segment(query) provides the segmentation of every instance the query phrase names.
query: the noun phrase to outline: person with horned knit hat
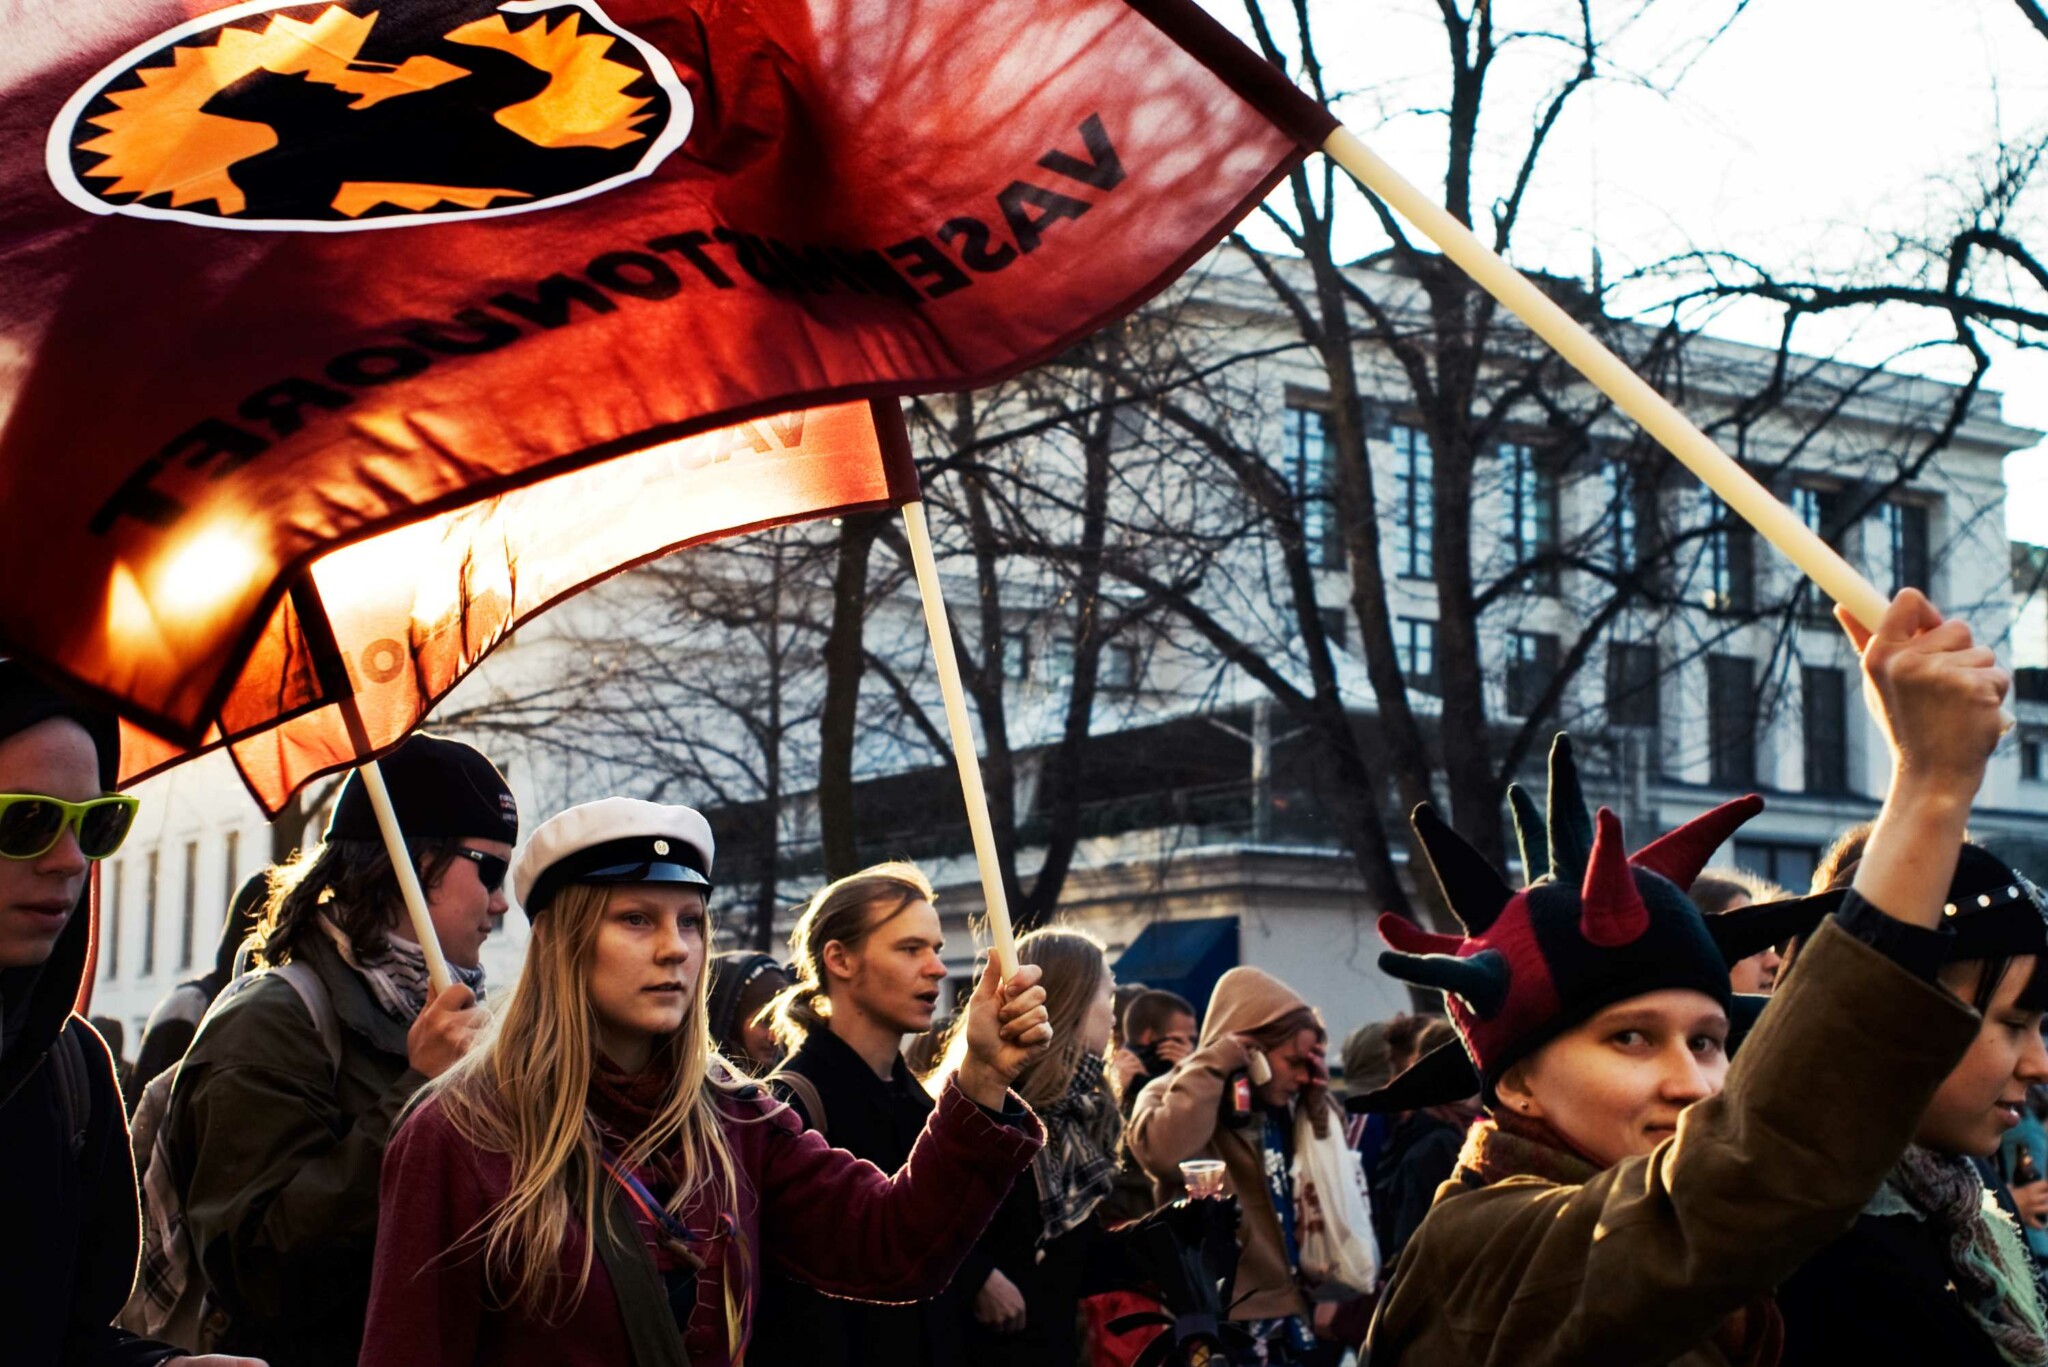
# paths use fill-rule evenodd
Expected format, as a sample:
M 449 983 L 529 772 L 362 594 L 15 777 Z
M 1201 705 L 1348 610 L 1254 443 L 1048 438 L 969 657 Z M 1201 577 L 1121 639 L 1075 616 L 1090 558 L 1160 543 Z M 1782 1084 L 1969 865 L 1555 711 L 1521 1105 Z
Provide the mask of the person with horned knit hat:
M 1891 786 L 1854 884 L 1820 926 L 1729 1064 L 1730 1031 L 1740 1020 L 1727 966 L 1819 915 L 1811 900 L 1704 917 L 1685 894 L 1716 848 L 1762 806 L 1753 796 L 1722 805 L 1630 855 L 1611 811 L 1589 817 L 1567 742 L 1554 749 L 1547 821 L 1524 796 L 1514 803 L 1526 866 L 1549 871 L 1518 892 L 1424 805 L 1413 819 L 1422 848 L 1466 934 L 1429 933 L 1398 917 L 1382 917 L 1389 973 L 1442 991 L 1461 1040 L 1424 1058 L 1365 1103 L 1396 1110 L 1479 1090 L 1485 1106 L 1446 1185 L 1387 1280 L 1367 1341 L 1372 1367 L 1681 1363 L 1691 1367 L 1775 1365 L 1785 1336 L 1773 1289 L 1862 1210 L 1906 1147 L 1930 1099 L 1978 1032 L 1979 1013 L 1938 983 L 1944 902 L 1969 808 L 1999 737 L 2008 677 L 1960 622 L 1946 622 L 1917 591 L 1896 597 L 1874 636 L 1858 644 L 1894 759 Z
M 941 1291 L 1043 1141 L 1043 1130 L 1009 1085 L 1052 1041 L 1037 969 L 1027 965 L 1005 983 L 991 962 L 966 1009 L 967 1058 L 893 1176 L 832 1146 L 718 1054 L 709 1033 L 707 953 L 714 845 L 708 822 L 694 809 L 615 797 L 566 809 L 540 826 L 514 862 L 514 894 L 533 925 L 522 974 L 509 1003 L 482 1046 L 428 1089 L 388 1152 L 362 1367 L 725 1367 L 748 1360 L 759 1289 L 769 1268 L 838 1296 L 913 1301 Z

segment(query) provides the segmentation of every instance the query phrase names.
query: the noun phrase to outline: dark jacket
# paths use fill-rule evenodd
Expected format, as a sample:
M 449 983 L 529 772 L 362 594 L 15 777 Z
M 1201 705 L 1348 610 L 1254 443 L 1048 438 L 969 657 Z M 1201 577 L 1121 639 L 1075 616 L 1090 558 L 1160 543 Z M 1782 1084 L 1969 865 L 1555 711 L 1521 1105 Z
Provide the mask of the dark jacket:
M 1426 1217 L 1440 1186 L 1452 1176 L 1467 1129 L 1425 1111 L 1419 1110 L 1406 1113 L 1390 1128 L 1369 1174 L 1372 1220 L 1383 1266 L 1390 1265 Z
M 146 1367 L 178 1352 L 111 1327 L 133 1284 L 139 1245 L 138 1199 L 122 1104 L 109 1051 L 89 1024 L 70 1012 L 86 965 L 91 915 L 82 902 L 43 967 L 0 972 L 0 1009 L 9 1018 L 4 1051 L 0 1051 L 0 1232 L 0 1356 L 12 1367 Z M 88 1100 L 83 1144 L 75 1155 L 58 1066 L 50 1057 L 62 1031 L 74 1037 Z
M 228 1000 L 194 1041 L 178 1079 L 168 1115 L 190 1236 L 210 1286 L 232 1319 L 219 1351 L 265 1358 L 274 1367 L 352 1367 L 357 1358 L 370 1286 L 382 1159 L 400 1111 L 427 1079 L 408 1066 L 406 1025 L 380 1010 L 367 985 L 323 938 L 304 939 L 302 957 L 326 985 L 341 1028 L 342 1057 L 338 1075 L 301 999 L 286 981 L 262 982 Z
M 1041 1246 L 1038 1239 L 1044 1226 L 1036 1177 L 1027 1171 L 1013 1185 L 976 1250 L 1017 1287 L 1027 1307 L 1023 1330 L 1005 1335 L 987 1328 L 972 1316 L 971 1296 L 966 1309 L 967 1361 L 975 1367 L 1072 1367 L 1079 1359 L 1080 1348 L 1077 1321 L 1081 1297 L 1133 1279 L 1113 1275 L 1099 1217 L 1094 1215 L 1063 1235 Z
M 1778 1302 L 1785 1321 L 1786 1345 L 1780 1367 L 1822 1367 L 1841 1362 L 1872 1364 L 1891 1362 L 1939 1363 L 1946 1367 L 2005 1367 L 2003 1356 L 1962 1305 L 1951 1282 L 1940 1236 L 1925 1222 L 1908 1215 L 1865 1216 L 1860 1216 L 1851 1230 L 1815 1255 L 1779 1289 Z
M 721 1237 L 718 1214 L 702 1195 L 687 1202 L 680 1215 L 707 1256 L 683 1345 L 691 1367 L 726 1367 L 729 1361 L 723 1293 L 731 1250 L 741 1249 L 744 1262 L 731 1269 L 735 1304 L 747 1304 L 765 1269 L 813 1283 L 831 1294 L 908 1301 L 936 1296 L 1043 1139 L 1036 1119 L 1020 1108 L 1017 1125 L 1003 1123 L 950 1087 L 916 1138 L 903 1171 L 887 1176 L 800 1127 L 793 1114 L 752 1090 L 720 1102 L 724 1134 L 741 1174 L 736 1237 Z M 390 1149 L 363 1367 L 652 1367 L 649 1354 L 632 1348 L 634 1331 L 654 1319 L 673 1347 L 675 1321 L 644 1251 L 655 1235 L 638 1213 L 627 1214 L 613 1184 L 614 1217 L 631 1219 L 641 1228 L 644 1264 L 623 1270 L 643 1291 L 622 1296 L 611 1258 L 594 1259 L 587 1291 L 565 1321 L 549 1325 L 522 1314 L 488 1310 L 479 1256 L 449 1254 L 502 1197 L 510 1177 L 507 1159 L 481 1152 L 457 1135 L 436 1102 L 429 1102 L 408 1120 Z M 583 1259 L 582 1233 L 573 1229 L 560 1263 L 571 1276 Z M 829 1346 L 827 1325 L 800 1326 L 816 1347 Z M 753 1311 L 757 1331 L 772 1312 L 764 1303 Z
M 1769 1292 L 1854 1220 L 1904 1149 L 1929 1099 L 1977 1033 L 1977 1013 L 1831 922 L 1821 925 L 1731 1065 L 1723 1092 L 1687 1108 L 1676 1135 L 1651 1151 L 1567 1183 L 1528 1173 L 1488 1184 L 1448 1182 L 1386 1281 L 1367 1347 L 1371 1367 L 1628 1367 L 1669 1363 L 1719 1367 L 1728 1360 L 1713 1340 L 1729 1317 Z M 1838 1356 L 1840 1362 L 1901 1361 Z
M 830 1299 L 809 1286 L 785 1277 L 768 1278 L 748 1367 L 963 1367 L 972 1360 L 965 1356 L 965 1329 L 975 1295 L 992 1264 L 977 1250 L 940 1294 L 915 1305 L 868 1305 Z M 854 1049 L 823 1028 L 812 1031 L 782 1069 L 800 1074 L 815 1086 L 825 1111 L 827 1142 L 892 1173 L 903 1165 L 935 1105 L 899 1055 L 890 1080 L 884 1083 Z M 784 1090 L 778 1092 L 808 1128 L 812 1121 L 801 1101 Z

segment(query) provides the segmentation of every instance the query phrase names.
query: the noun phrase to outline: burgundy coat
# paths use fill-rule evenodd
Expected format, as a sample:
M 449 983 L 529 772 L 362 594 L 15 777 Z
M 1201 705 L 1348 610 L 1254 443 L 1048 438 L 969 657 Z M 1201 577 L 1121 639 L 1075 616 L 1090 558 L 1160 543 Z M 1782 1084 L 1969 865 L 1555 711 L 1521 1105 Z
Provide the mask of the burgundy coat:
M 758 1300 L 763 1264 L 839 1296 L 884 1301 L 922 1300 L 942 1291 L 1044 1139 L 1037 1118 L 1026 1113 L 1022 1126 L 1000 1123 L 949 1084 L 903 1170 L 891 1177 L 800 1127 L 787 1107 L 761 1097 L 718 1099 L 725 1136 L 741 1173 L 736 1296 L 750 1306 Z M 458 1135 L 436 1102 L 411 1115 L 387 1150 L 383 1168 L 378 1237 L 361 1366 L 627 1367 L 633 1360 L 617 1296 L 603 1261 L 593 1257 L 587 1289 L 573 1311 L 553 1325 L 521 1312 L 489 1309 L 476 1238 L 452 1254 L 508 1188 L 509 1161 L 479 1150 Z M 710 1254 L 684 1343 L 692 1367 L 729 1367 L 722 1280 L 735 1241 L 721 1236 L 708 1199 L 691 1200 L 681 1216 Z M 582 1263 L 584 1231 L 572 1222 L 561 1264 L 571 1278 Z

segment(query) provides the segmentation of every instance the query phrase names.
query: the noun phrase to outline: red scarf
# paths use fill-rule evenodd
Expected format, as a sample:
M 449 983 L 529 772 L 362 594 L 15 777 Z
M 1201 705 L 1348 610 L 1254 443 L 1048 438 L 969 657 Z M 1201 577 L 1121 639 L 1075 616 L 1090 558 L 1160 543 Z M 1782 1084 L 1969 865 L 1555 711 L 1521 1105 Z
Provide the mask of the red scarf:
M 1488 1186 L 1512 1176 L 1532 1176 L 1561 1185 L 1583 1185 L 1602 1169 L 1544 1121 L 1505 1111 L 1486 1114 L 1470 1128 L 1456 1167 L 1456 1178 L 1470 1186 Z M 1782 1355 L 1784 1332 L 1783 1319 L 1772 1296 L 1760 1295 L 1725 1318 L 1713 1334 L 1713 1343 L 1734 1367 L 1775 1367 Z

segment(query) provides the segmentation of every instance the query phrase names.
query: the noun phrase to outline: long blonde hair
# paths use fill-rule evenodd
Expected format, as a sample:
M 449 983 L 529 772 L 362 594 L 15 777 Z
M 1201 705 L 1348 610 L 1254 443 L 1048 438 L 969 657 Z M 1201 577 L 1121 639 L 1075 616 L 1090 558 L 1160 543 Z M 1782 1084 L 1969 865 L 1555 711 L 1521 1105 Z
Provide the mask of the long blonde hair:
M 812 1031 L 824 1028 L 829 1009 L 823 956 L 824 948 L 835 940 L 855 950 L 876 930 L 917 901 L 936 902 L 930 880 L 913 864 L 897 861 L 875 865 L 832 882 L 814 894 L 792 930 L 789 940 L 797 981 L 763 1009 L 772 1019 L 775 1036 L 784 1049 L 794 1053 Z M 881 914 L 870 917 L 870 908 L 879 908 Z
M 1029 1061 L 1010 1086 L 1033 1109 L 1043 1109 L 1066 1096 L 1085 1053 L 1079 1029 L 1110 973 L 1104 948 L 1092 935 L 1062 927 L 1047 927 L 1030 932 L 1017 940 L 1018 963 L 1041 966 L 1046 1009 L 1053 1031 L 1054 1047 Z M 964 1013 L 954 1026 L 939 1064 L 925 1079 L 926 1088 L 936 1096 L 965 1059 L 966 1045 Z M 1104 1081 L 1105 1094 L 1115 1102 Z
M 457 1065 L 424 1088 L 415 1104 L 437 1101 L 457 1133 L 480 1149 L 510 1158 L 508 1191 L 464 1239 L 482 1238 L 486 1285 L 500 1308 L 517 1307 L 551 1322 L 573 1311 L 589 1281 L 605 1178 L 596 1126 L 585 1107 L 597 1053 L 596 1017 L 585 983 L 611 887 L 576 883 L 562 889 L 534 919 L 521 975 L 508 1004 L 485 1036 Z M 706 965 L 701 964 L 685 1026 L 656 1047 L 655 1064 L 665 1063 L 672 1088 L 649 1126 L 613 1158 L 629 1172 L 660 1151 L 672 1156 L 678 1179 L 667 1209 L 678 1214 L 691 1196 L 708 1187 L 724 1211 L 737 1213 L 739 1174 L 716 1111 L 715 1096 L 745 1087 L 744 1079 L 714 1051 L 709 1035 Z M 573 1215 L 588 1234 L 573 1283 L 561 1273 L 560 1258 Z M 726 1303 L 729 1343 L 741 1342 L 744 1315 L 735 1304 L 730 1273 L 738 1259 L 727 1258 Z

